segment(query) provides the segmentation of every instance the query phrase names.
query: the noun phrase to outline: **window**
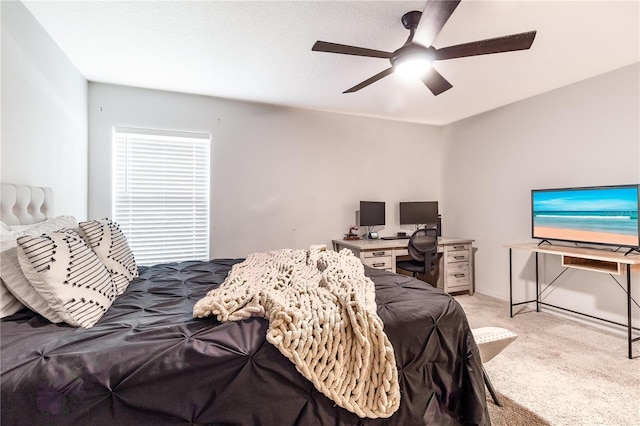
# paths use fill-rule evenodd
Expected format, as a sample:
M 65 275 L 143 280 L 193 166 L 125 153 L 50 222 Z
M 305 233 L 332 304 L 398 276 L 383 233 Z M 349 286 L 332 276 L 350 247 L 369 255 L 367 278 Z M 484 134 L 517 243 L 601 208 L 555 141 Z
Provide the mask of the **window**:
M 165 262 L 209 259 L 209 166 L 210 134 L 163 131 L 115 127 L 113 141 L 113 218 L 127 237 L 138 264 L 149 265 Z

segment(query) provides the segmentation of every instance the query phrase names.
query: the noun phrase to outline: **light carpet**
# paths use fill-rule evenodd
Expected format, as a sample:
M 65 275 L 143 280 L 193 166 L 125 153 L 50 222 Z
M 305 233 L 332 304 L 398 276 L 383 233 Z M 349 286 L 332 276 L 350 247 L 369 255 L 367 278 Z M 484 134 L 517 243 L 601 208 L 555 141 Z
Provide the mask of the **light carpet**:
M 505 401 L 525 408 L 535 414 L 536 419 L 516 421 L 502 416 L 507 410 L 490 405 L 491 418 L 494 425 L 535 425 L 547 423 L 553 425 L 618 425 L 623 426 L 640 425 L 640 343 L 634 343 L 634 359 L 627 359 L 627 336 L 600 329 L 544 312 L 539 313 L 522 306 L 514 308 L 514 312 L 526 311 L 510 319 L 508 302 L 477 293 L 473 296 L 465 295 L 454 296 L 465 311 L 472 328 L 491 326 L 504 327 L 516 333 L 519 337 L 501 353 L 484 365 L 496 391 L 505 397 Z

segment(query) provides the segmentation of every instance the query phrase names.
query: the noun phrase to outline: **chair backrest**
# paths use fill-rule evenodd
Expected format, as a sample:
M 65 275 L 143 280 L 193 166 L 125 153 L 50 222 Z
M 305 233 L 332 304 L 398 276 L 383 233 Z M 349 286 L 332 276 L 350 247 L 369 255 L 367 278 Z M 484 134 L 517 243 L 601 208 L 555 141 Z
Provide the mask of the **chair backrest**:
M 432 229 L 422 228 L 414 232 L 411 237 L 408 244 L 408 251 L 413 259 L 420 262 L 424 262 L 425 268 L 425 273 L 431 271 L 435 268 L 436 264 L 437 247 L 437 229 Z

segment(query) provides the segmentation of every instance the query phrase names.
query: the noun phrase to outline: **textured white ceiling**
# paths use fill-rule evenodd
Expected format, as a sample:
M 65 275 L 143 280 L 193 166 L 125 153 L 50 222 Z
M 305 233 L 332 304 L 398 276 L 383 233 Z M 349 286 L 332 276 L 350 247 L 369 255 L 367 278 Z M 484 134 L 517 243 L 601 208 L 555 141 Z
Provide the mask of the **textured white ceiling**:
M 406 81 L 393 74 L 356 93 L 340 93 L 388 67 L 388 60 L 310 51 L 314 41 L 320 40 L 393 52 L 403 44 L 409 34 L 399 20 L 406 11 L 424 9 L 425 1 L 225 1 L 115 1 L 23 2 L 86 78 L 91 81 L 198 94 L 288 106 L 442 125 L 640 61 L 640 1 L 493 1 L 463 0 L 433 44 L 436 48 L 532 30 L 539 31 L 530 50 L 435 62 L 434 66 L 454 87 L 435 98 L 420 81 Z

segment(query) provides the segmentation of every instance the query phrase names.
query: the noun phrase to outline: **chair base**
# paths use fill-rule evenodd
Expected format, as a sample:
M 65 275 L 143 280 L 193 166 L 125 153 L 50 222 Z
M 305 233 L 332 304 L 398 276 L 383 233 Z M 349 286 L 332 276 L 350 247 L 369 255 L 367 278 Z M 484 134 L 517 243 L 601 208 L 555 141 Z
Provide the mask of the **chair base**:
M 503 328 L 497 327 L 483 327 L 481 328 L 471 329 L 478 348 L 482 363 L 488 362 L 497 355 L 513 341 L 517 338 L 517 334 Z M 483 364 L 482 369 L 484 382 L 492 397 L 494 402 L 497 406 L 502 407 L 502 406 L 493 387 Z
M 482 365 L 483 378 L 486 386 L 494 402 L 497 406 L 502 407 L 502 405 L 499 400 L 491 382 L 485 369 Z

